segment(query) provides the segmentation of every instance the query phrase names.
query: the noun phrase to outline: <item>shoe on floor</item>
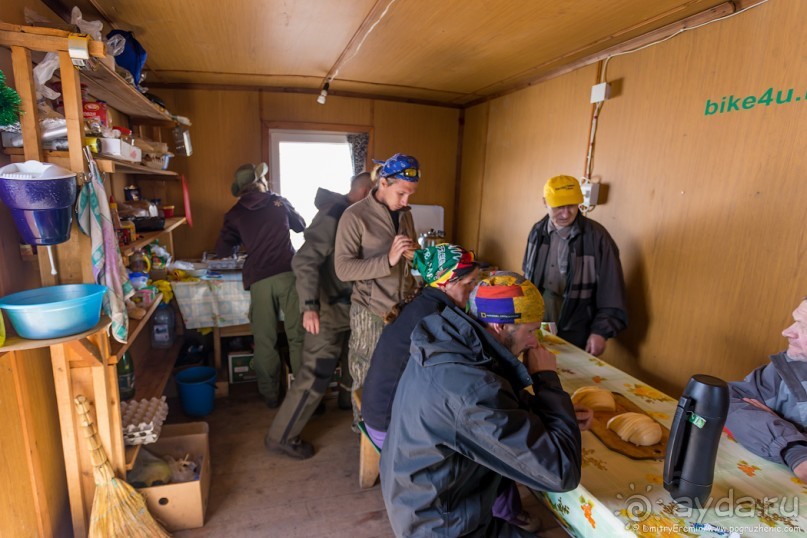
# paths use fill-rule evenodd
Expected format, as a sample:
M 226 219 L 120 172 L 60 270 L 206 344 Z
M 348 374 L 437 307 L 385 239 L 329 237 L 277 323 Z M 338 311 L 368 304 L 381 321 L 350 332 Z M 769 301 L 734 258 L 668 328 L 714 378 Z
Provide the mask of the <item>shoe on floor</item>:
M 295 459 L 306 459 L 311 458 L 314 454 L 314 449 L 312 445 L 299 437 L 289 440 L 285 443 L 276 442 L 270 439 L 267 434 L 265 438 L 265 446 L 268 450 L 286 455 Z
M 324 401 L 321 401 L 320 403 L 315 410 L 313 414 L 317 416 L 319 416 L 323 415 L 326 411 L 326 406 Z
M 271 409 L 275 409 L 279 407 L 280 405 L 280 398 L 278 397 L 265 397 L 264 400 L 267 407 Z
M 540 519 L 532 516 L 529 512 L 522 510 L 520 514 L 514 519 L 508 522 L 530 533 L 535 533 L 541 529 L 542 523 Z
M 352 403 L 351 392 L 344 390 L 340 390 L 338 393 L 337 407 L 341 410 L 352 410 Z

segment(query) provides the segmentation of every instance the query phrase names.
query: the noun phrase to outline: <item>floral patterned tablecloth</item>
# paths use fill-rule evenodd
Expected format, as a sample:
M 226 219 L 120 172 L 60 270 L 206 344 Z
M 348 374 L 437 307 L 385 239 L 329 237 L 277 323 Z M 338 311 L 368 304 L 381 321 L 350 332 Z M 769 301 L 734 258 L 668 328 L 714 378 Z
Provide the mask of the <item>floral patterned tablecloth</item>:
M 583 432 L 583 463 L 581 485 L 574 490 L 564 493 L 540 493 L 561 523 L 571 534 L 578 537 L 631 536 L 656 537 L 740 536 L 807 535 L 807 485 L 796 478 L 786 466 L 769 462 L 747 451 L 724 431 L 719 447 L 711 496 L 701 509 L 687 509 L 677 505 L 663 487 L 663 461 L 633 459 L 607 449 L 592 432 Z M 610 365 L 551 335 L 545 344 L 558 358 L 558 372 L 565 389 L 570 393 L 583 386 L 596 385 L 622 394 L 664 425 L 670 427 L 678 401 Z

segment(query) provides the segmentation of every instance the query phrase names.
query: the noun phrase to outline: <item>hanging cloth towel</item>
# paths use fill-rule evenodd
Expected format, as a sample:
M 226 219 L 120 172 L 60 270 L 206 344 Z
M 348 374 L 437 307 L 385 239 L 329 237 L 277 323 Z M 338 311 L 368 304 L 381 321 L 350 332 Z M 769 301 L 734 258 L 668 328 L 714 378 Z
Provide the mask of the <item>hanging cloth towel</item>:
M 109 293 L 104 295 L 103 310 L 112 320 L 112 337 L 120 343 L 126 343 L 128 336 L 128 314 L 124 301 L 134 295 L 134 290 L 129 280 L 127 271 L 124 265 L 113 225 L 101 174 L 89 151 L 84 151 L 90 166 L 89 179 L 79 193 L 77 205 L 78 224 L 82 232 L 90 237 L 91 243 L 93 273 L 96 283 L 107 286 Z

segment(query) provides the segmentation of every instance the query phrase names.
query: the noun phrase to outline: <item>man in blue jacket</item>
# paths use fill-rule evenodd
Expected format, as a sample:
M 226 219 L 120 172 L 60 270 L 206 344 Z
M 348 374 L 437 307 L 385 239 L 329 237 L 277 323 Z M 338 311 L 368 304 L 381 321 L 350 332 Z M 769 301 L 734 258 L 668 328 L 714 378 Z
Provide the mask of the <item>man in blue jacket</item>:
M 503 477 L 535 489 L 549 491 L 568 491 L 579 485 L 581 466 L 581 436 L 571 398 L 563 390 L 556 372 L 555 356 L 540 345 L 536 336 L 543 316 L 543 301 L 535 286 L 520 275 L 500 272 L 478 283 L 470 298 L 471 312 L 480 322 L 453 305 L 423 319 L 412 333 L 411 356 L 398 385 L 380 466 L 382 491 L 391 524 L 396 536 L 530 536 L 526 531 L 491 514 Z M 522 389 L 532 385 L 536 396 L 532 397 Z M 517 358 L 525 352 L 524 364 Z
M 807 483 L 807 380 L 807 296 L 792 314 L 795 322 L 782 332 L 789 342 L 787 350 L 770 357 L 770 363 L 753 371 L 741 382 L 729 382 L 731 400 L 726 425 L 736 440 L 753 453 L 771 461 L 788 465 L 796 476 Z

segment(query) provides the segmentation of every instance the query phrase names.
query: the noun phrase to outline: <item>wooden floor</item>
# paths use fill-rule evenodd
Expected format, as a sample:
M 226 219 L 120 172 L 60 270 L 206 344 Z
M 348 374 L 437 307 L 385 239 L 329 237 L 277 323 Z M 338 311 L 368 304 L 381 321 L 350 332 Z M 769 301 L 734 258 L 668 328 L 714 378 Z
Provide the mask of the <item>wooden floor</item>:
M 310 460 L 300 461 L 269 452 L 263 447 L 263 438 L 276 412 L 267 408 L 254 392 L 238 387 L 230 397 L 216 400 L 214 412 L 205 420 L 209 423 L 212 477 L 205 527 L 173 533 L 177 538 L 216 537 L 320 537 L 379 538 L 393 536 L 378 484 L 371 489 L 361 490 L 358 484 L 358 436 L 351 431 L 352 412 L 337 410 L 335 399 L 326 400 L 327 413 L 312 419 L 302 436 L 314 444 L 317 453 Z M 567 536 L 543 510 L 542 519 L 549 531 L 541 536 Z M 537 500 L 525 498 L 525 507 L 535 511 Z

